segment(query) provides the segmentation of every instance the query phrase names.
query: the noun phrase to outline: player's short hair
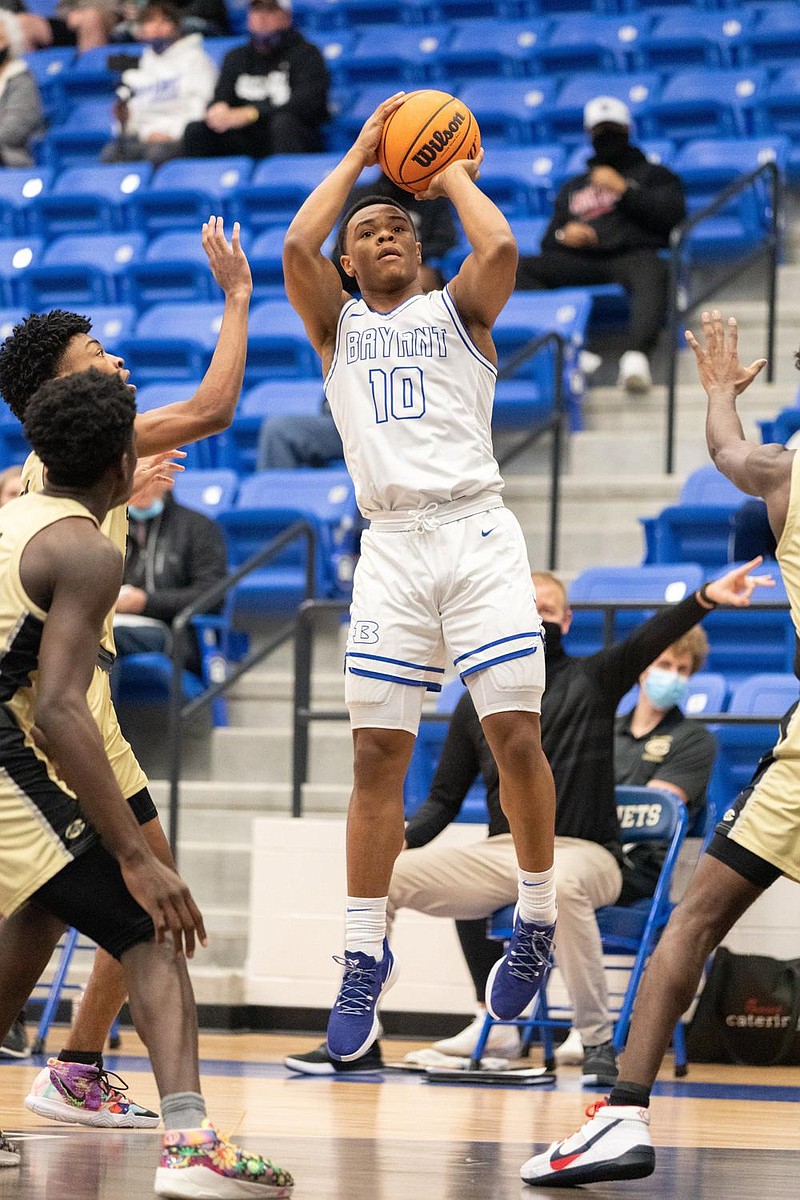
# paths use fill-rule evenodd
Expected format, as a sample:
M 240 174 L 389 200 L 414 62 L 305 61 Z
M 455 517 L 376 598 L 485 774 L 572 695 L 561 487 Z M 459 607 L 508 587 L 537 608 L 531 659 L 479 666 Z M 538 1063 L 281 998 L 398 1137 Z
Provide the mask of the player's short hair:
M 706 633 L 700 625 L 695 625 L 680 638 L 670 645 L 668 649 L 674 654 L 678 655 L 689 654 L 692 660 L 691 671 L 692 675 L 701 669 L 706 662 L 710 648 Z
M 71 340 L 80 333 L 89 334 L 92 324 L 86 317 L 67 310 L 55 309 L 46 313 L 32 314 L 16 325 L 0 346 L 0 394 L 19 421 L 25 421 L 26 408 L 31 396 L 46 382 L 56 376 Z
M 563 604 L 565 610 L 569 608 L 567 590 L 564 584 L 557 576 L 550 572 L 544 571 L 532 571 L 532 577 L 535 588 L 539 582 L 544 582 L 549 584 L 556 589 L 561 597 Z
M 377 194 L 371 194 L 364 197 L 352 205 L 347 211 L 339 226 L 335 249 L 337 261 L 346 251 L 346 240 L 347 230 L 350 222 L 357 213 L 363 209 L 375 205 L 388 205 L 396 208 L 404 214 L 411 224 L 412 229 L 416 228 L 411 212 L 401 203 L 390 197 Z
M 161 16 L 177 28 L 181 29 L 181 15 L 179 9 L 169 0 L 148 0 L 136 19 L 139 25 L 154 17 Z
M 46 381 L 28 400 L 23 430 L 44 466 L 52 483 L 68 487 L 92 487 L 108 468 L 118 463 L 131 443 L 136 407 L 132 390 L 115 374 L 108 374 L 92 369 Z

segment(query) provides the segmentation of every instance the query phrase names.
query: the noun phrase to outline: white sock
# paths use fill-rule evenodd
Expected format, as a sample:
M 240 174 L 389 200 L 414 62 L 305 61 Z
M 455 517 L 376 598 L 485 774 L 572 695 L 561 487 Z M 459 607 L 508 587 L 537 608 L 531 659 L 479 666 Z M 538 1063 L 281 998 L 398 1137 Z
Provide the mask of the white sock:
M 383 958 L 383 941 L 386 934 L 386 912 L 388 897 L 366 898 L 348 896 L 346 902 L 346 930 L 345 947 L 346 953 L 359 952 L 369 955 L 379 961 Z
M 542 872 L 527 872 L 518 868 L 519 914 L 523 921 L 549 925 L 555 921 L 557 912 L 554 867 Z

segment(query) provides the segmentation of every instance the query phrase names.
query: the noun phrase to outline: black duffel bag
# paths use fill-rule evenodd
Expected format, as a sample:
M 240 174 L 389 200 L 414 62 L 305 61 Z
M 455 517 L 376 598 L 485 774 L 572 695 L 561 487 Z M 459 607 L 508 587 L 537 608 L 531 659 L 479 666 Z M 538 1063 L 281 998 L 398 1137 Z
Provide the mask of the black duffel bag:
M 721 946 L 716 952 L 711 969 L 694 1015 L 687 1029 L 687 1053 L 689 1061 L 733 1063 L 762 1066 L 800 1064 L 800 959 L 782 961 L 766 956 L 736 955 Z

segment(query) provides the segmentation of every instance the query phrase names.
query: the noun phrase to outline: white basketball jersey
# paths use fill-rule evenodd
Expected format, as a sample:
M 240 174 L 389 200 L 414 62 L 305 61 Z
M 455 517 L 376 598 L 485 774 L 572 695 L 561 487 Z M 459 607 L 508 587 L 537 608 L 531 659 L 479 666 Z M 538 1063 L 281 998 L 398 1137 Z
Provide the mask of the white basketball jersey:
M 344 446 L 344 454 L 362 514 L 369 519 L 377 514 L 498 495 L 504 486 L 492 450 L 491 419 L 497 369 L 472 343 L 447 289 L 413 297 L 386 314 L 370 310 L 363 300 L 347 302 L 340 315 L 333 361 L 325 381 L 325 392 Z

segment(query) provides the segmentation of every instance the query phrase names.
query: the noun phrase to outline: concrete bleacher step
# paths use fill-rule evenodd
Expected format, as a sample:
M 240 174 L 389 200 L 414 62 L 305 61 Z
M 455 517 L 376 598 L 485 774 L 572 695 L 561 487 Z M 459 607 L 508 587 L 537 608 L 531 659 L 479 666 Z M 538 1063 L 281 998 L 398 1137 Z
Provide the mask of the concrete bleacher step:
M 228 845 L 229 836 L 233 844 L 249 836 L 253 819 L 264 814 L 291 815 L 291 787 L 289 782 L 255 782 L 236 779 L 223 782 L 208 780 L 190 780 L 182 782 L 180 790 L 180 820 L 179 841 L 214 839 L 217 850 Z M 342 780 L 329 783 L 307 783 L 303 789 L 303 810 L 318 816 L 338 816 L 346 811 L 352 780 L 351 774 Z M 164 780 L 150 780 L 150 789 L 161 815 L 163 824 L 168 828 L 168 783 Z
M 265 779 L 275 782 L 290 782 L 292 766 L 292 730 L 290 725 L 280 728 L 231 728 L 214 730 L 211 752 L 211 779 L 224 780 L 235 777 L 239 780 L 256 782 Z M 310 749 L 309 777 L 312 782 L 326 783 L 344 778 L 351 769 L 352 757 L 352 742 L 348 723 L 344 721 L 317 725 Z

